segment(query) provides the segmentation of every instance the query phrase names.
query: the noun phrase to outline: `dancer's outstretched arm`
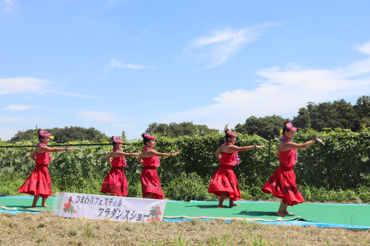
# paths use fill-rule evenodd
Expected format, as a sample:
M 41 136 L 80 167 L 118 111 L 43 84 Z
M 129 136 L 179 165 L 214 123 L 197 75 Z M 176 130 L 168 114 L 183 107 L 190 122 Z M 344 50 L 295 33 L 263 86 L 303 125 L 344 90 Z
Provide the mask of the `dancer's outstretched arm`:
M 148 153 L 151 153 L 156 156 L 161 157 L 168 157 L 175 156 L 179 155 L 179 154 L 181 150 L 176 151 L 178 152 L 167 154 L 169 153 L 161 153 L 154 150 L 148 150 Z
M 41 146 L 39 147 L 42 151 L 43 150 L 46 152 L 59 152 L 68 150 L 72 151 L 75 149 L 73 148 L 52 148 L 45 146 Z
M 139 153 L 127 153 L 120 151 L 116 151 L 118 152 L 114 152 L 119 156 L 139 156 Z
M 258 145 L 249 146 L 239 147 L 232 145 L 233 146 L 228 146 L 228 149 L 232 151 L 243 152 L 243 151 L 247 151 L 253 149 L 262 149 L 266 146 L 256 146 Z
M 322 140 L 318 138 L 315 138 L 313 139 L 306 142 L 307 143 L 299 144 L 291 142 L 286 142 L 286 148 L 284 145 L 283 149 L 285 150 L 285 149 L 289 150 L 293 148 L 299 149 L 303 149 L 306 148 L 316 142 L 316 141 L 321 143 L 321 144 L 325 145 L 323 141 Z

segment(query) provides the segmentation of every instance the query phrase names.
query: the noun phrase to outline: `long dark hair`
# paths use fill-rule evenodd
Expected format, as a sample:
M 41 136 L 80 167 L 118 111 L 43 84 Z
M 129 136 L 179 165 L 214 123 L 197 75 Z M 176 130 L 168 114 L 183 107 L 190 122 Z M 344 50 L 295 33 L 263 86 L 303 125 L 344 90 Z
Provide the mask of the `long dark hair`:
M 223 132 L 225 132 L 225 138 L 226 142 L 228 142 L 228 138 L 231 138 L 231 136 L 226 132 L 230 130 L 228 129 L 227 129 Z
M 150 141 L 151 140 L 145 137 L 145 133 L 143 133 L 142 136 L 144 145 L 146 146 L 146 143 Z
M 282 135 L 285 136 L 285 132 L 290 130 L 287 129 L 287 128 L 286 124 L 289 123 L 290 123 L 290 119 L 286 119 L 284 123 L 283 131 Z
M 111 139 L 113 147 L 115 147 L 115 143 L 116 144 L 113 140 L 114 136 L 112 136 Z
M 41 139 L 42 138 L 44 138 L 38 133 L 43 130 L 39 129 L 38 128 L 37 133 L 39 140 L 40 144 L 42 142 Z

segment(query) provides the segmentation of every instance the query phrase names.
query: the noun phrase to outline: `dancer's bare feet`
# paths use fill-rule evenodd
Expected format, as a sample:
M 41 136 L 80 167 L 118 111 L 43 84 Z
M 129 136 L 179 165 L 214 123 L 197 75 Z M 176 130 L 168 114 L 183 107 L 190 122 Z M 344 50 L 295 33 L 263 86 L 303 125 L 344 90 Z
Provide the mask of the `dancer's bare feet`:
M 35 208 L 38 200 L 40 196 L 41 195 L 35 195 L 33 201 L 32 206 L 31 207 Z M 43 203 L 47 202 L 43 200 Z
M 279 216 L 284 217 L 287 216 L 283 213 L 279 213 L 279 212 L 275 215 Z
M 46 200 L 48 199 L 43 197 L 42 200 L 42 207 L 51 207 L 47 205 L 46 204 Z
M 33 208 L 34 208 L 37 206 L 35 205 L 30 206 Z
M 294 214 L 287 211 L 284 211 L 284 214 L 290 215 L 294 215 Z
M 231 206 L 241 206 L 238 204 L 232 203 Z
M 218 205 L 217 208 L 225 208 L 221 205 Z

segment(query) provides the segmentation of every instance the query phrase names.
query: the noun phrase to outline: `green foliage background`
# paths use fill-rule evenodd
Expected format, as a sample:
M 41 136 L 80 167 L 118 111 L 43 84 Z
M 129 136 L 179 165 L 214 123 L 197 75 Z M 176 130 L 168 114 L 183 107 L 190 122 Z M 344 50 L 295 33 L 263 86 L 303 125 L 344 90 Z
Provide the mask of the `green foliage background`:
M 59 128 L 56 127 L 51 129 L 41 129 L 50 132 L 53 137 L 54 135 L 54 142 L 59 143 L 64 143 L 70 141 L 83 140 L 96 141 L 107 140 L 110 138 L 98 130 L 92 127 L 88 128 L 79 127 L 75 126 Z M 35 134 L 37 137 L 37 133 L 39 129 L 36 125 L 36 129 L 29 129 L 25 131 L 18 131 L 7 143 L 14 143 L 25 140 L 29 141 L 35 138 Z M 124 131 L 122 134 L 125 139 Z
M 298 150 L 298 159 L 295 170 L 300 191 L 307 200 L 316 201 L 329 201 L 360 200 L 364 202 L 370 201 L 370 133 L 367 129 L 359 133 L 338 130 L 318 133 L 314 131 L 306 131 L 296 134 L 295 140 L 309 140 L 315 136 L 323 139 L 326 145 L 315 144 L 303 150 Z M 162 137 L 157 138 L 155 149 L 160 152 L 174 152 L 180 148 L 182 152 L 177 158 L 161 158 L 161 166 L 157 169 L 166 197 L 179 200 L 218 200 L 215 196 L 207 192 L 207 187 L 212 176 L 219 167 L 219 162 L 214 154 L 217 149 L 224 141 L 224 134 L 201 135 L 197 133 L 192 136 L 185 136 L 173 139 Z M 53 185 L 53 192 L 62 191 L 99 194 L 102 182 L 111 168 L 105 157 L 112 150 L 111 146 L 88 146 L 84 147 L 76 147 L 75 151 L 52 153 L 53 159 L 49 166 L 49 170 Z M 258 145 L 266 145 L 265 149 L 240 152 L 241 163 L 234 168 L 244 199 L 268 199 L 272 196 L 262 193 L 260 189 L 280 163 L 275 154 L 278 143 L 278 139 L 271 140 L 270 165 L 269 169 L 269 142 L 262 137 L 238 134 L 237 146 Z M 36 144 L 36 139 L 12 144 L 2 143 L 0 146 L 30 145 L 26 148 L 0 148 L 0 195 L 12 195 L 17 194 L 17 190 L 35 167 L 34 162 L 28 157 Z M 128 167 L 124 169 L 129 185 L 129 196 L 136 197 L 141 197 L 140 175 L 143 166 L 132 157 L 127 158 Z M 135 140 L 126 143 L 123 148 L 124 152 L 140 152 L 143 145 L 141 140 Z M 92 143 L 87 141 L 78 141 L 67 144 Z

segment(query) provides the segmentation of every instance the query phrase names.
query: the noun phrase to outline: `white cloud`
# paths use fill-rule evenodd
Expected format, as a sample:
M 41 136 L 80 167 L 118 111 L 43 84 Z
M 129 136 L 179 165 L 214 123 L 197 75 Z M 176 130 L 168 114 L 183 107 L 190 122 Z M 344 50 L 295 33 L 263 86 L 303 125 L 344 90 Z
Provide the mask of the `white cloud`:
M 41 79 L 25 77 L 19 77 L 17 78 L 10 78 L 0 79 L 0 95 L 10 94 L 14 93 L 25 92 L 36 92 L 40 91 L 49 84 L 47 81 Z
M 10 78 L 0 79 L 0 96 L 3 95 L 9 94 L 26 92 L 26 93 L 45 94 L 49 93 L 52 94 L 58 94 L 84 98 L 91 98 L 91 96 L 84 95 L 75 93 L 60 91 L 61 90 L 50 89 L 56 85 L 46 80 L 36 78 L 28 77 L 19 77 L 17 78 Z
M 93 96 L 85 95 L 76 93 L 68 92 L 57 90 L 46 90 L 41 93 L 43 94 L 49 93 L 52 94 L 56 94 L 69 96 L 83 98 L 94 98 Z
M 103 122 L 109 122 L 122 121 L 119 118 L 108 112 L 87 111 L 86 111 L 81 111 L 80 113 L 80 117 L 86 120 L 96 121 Z
M 105 67 L 105 70 L 107 70 L 111 69 L 115 67 L 120 68 L 137 69 L 146 69 L 157 68 L 154 66 L 147 66 L 131 64 L 122 64 L 122 62 L 114 58 L 113 57 Z
M 164 117 L 161 121 L 168 122 L 173 121 L 177 122 L 191 119 L 204 124 L 221 129 L 227 124 L 234 125 L 237 123 L 243 123 L 246 119 L 252 115 L 259 117 L 273 114 L 287 116 L 295 115 L 300 107 L 306 106 L 308 101 L 319 102 L 337 100 L 348 97 L 355 96 L 361 96 L 365 94 L 370 94 L 370 59 L 355 62 L 343 67 L 328 70 L 305 68 L 295 64 L 290 64 L 283 68 L 277 67 L 262 69 L 255 72 L 264 79 L 256 82 L 256 89 L 252 90 L 245 90 L 241 89 L 230 91 L 226 91 L 213 99 L 218 103 L 211 105 L 197 108 Z M 361 52 L 368 53 L 367 44 L 358 47 Z
M 192 41 L 190 46 L 185 49 L 185 53 L 190 54 L 195 50 L 202 49 L 204 51 L 196 55 L 200 57 L 205 57 L 211 60 L 206 68 L 211 68 L 222 64 L 226 62 L 230 57 L 232 55 L 242 48 L 243 46 L 256 40 L 262 35 L 264 34 L 266 28 L 276 26 L 279 24 L 273 23 L 266 23 L 264 24 L 255 26 L 248 28 L 238 30 L 234 30 L 230 28 L 221 30 L 213 31 L 210 32 L 210 35 L 200 37 Z
M 356 46 L 357 50 L 366 54 L 370 54 L 370 42 L 369 42 L 365 43 L 366 44 Z
M 4 0 L 4 2 L 6 6 L 6 11 L 11 11 L 13 7 L 16 3 L 18 1 L 14 0 Z
M 20 110 L 24 110 L 29 109 L 34 107 L 31 105 L 10 105 L 6 108 L 3 109 L 6 110 L 14 110 L 18 111 Z
M 30 123 L 45 122 L 45 120 L 40 118 L 33 118 L 15 117 L 0 117 L 0 123 Z

